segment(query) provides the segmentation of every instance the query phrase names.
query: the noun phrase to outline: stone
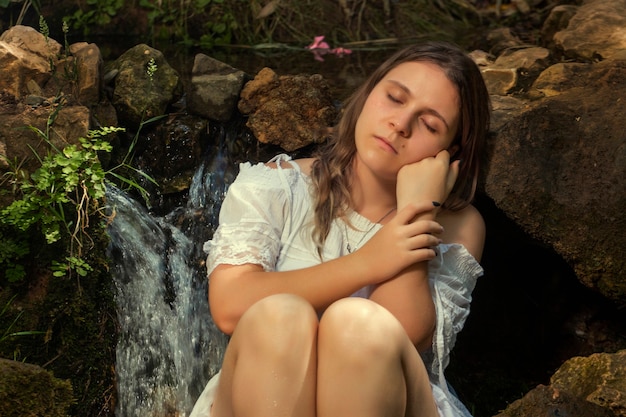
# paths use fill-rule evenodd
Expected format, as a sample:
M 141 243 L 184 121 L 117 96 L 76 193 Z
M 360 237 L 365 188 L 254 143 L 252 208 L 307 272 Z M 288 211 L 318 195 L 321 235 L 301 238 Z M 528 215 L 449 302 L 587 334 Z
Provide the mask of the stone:
M 96 44 L 91 43 L 81 42 L 70 46 L 71 55 L 75 57 L 76 61 L 77 89 L 77 99 L 80 104 L 89 107 L 97 104 L 100 100 L 103 87 L 103 59 L 100 50 Z
M 288 151 L 293 151 L 323 141 L 328 128 L 333 124 L 338 113 L 335 107 L 326 82 L 321 75 L 312 75 L 278 76 L 270 68 L 263 68 L 255 78 L 244 85 L 238 107 L 243 114 L 249 114 L 248 120 L 246 124 L 261 143 L 277 145 Z
M 39 366 L 0 358 L 0 414 L 4 417 L 41 416 L 54 417 L 64 417 L 68 415 L 69 408 L 74 402 L 72 386 L 69 381 L 56 378 L 49 372 Z
M 41 88 L 51 77 L 51 63 L 56 57 L 58 49 L 53 40 L 46 41 L 44 37 L 33 29 L 20 26 L 16 26 L 5 32 L 0 37 L 0 84 L 0 90 L 17 98 L 21 98 L 29 93 L 29 84 L 35 83 Z
M 551 385 L 556 389 L 568 392 L 577 397 L 586 399 L 588 401 L 611 411 L 617 416 L 622 417 L 626 416 L 626 349 L 615 353 L 601 353 L 593 354 L 587 357 L 574 357 L 565 362 L 551 378 Z
M 610 58 L 618 51 L 626 49 L 626 4 L 626 0 L 614 0 L 610 1 L 600 0 L 589 0 L 579 7 L 576 13 L 569 21 L 567 28 L 554 34 L 554 40 L 556 47 L 561 49 L 567 57 L 585 61 L 595 61 Z
M 246 73 L 203 54 L 197 54 L 195 57 L 187 100 L 187 107 L 189 112 L 209 119 L 224 122 L 229 120 L 237 109 L 237 102 L 244 82 L 247 78 Z
M 136 129 L 144 121 L 166 114 L 169 106 L 175 102 L 182 94 L 182 84 L 178 72 L 169 65 L 161 52 L 145 44 L 140 44 L 129 49 L 118 58 L 107 71 L 114 69 L 118 71 L 115 77 L 113 96 L 111 101 L 117 111 L 120 123 Z M 151 78 L 148 73 L 148 66 L 152 59 L 157 69 Z
M 529 392 L 522 398 L 513 402 L 503 411 L 494 417 L 554 417 L 558 416 L 575 417 L 616 417 L 613 413 L 608 410 L 569 393 L 550 386 L 540 385 Z
M 503 124 L 491 139 L 489 159 L 485 184 L 486 193 L 504 213 L 530 235 L 554 249 L 574 270 L 580 282 L 621 306 L 626 305 L 626 246 L 623 241 L 626 233 L 626 181 L 626 126 L 621 103 L 626 99 L 626 61 L 608 61 L 582 72 L 570 89 L 558 95 L 535 101 L 516 117 Z

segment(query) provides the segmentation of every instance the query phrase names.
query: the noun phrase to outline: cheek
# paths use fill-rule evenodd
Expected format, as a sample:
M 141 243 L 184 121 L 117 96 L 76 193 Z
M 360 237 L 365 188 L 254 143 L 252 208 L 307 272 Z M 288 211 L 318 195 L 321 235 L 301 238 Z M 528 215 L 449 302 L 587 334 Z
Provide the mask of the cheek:
M 440 145 L 432 142 L 420 141 L 408 141 L 406 144 L 406 151 L 407 163 L 411 163 L 416 162 L 428 157 L 433 157 L 443 149 Z

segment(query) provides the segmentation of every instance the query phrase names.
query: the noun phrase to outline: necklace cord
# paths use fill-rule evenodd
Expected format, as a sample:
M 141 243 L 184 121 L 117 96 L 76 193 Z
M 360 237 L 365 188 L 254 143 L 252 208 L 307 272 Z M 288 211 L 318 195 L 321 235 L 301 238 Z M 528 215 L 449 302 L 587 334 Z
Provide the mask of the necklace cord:
M 357 249 L 362 242 L 369 234 L 377 224 L 379 224 L 397 208 L 395 206 L 385 214 L 377 221 L 372 224 L 363 234 L 360 239 L 356 244 L 354 248 L 350 245 L 348 233 L 347 226 L 346 222 L 344 220 L 344 226 L 346 241 L 346 249 L 348 253 L 354 252 L 352 251 Z

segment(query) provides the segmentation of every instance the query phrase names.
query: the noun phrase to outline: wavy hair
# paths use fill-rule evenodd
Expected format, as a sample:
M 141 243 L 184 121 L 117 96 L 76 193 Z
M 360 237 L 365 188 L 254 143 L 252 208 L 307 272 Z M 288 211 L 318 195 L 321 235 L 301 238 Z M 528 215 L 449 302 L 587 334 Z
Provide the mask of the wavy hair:
M 456 45 L 441 41 L 431 41 L 409 46 L 398 51 L 379 66 L 368 78 L 345 102 L 340 120 L 334 128 L 325 144 L 320 147 L 316 153 L 311 175 L 315 191 L 314 226 L 313 236 L 320 254 L 334 219 L 346 216 L 351 206 L 350 182 L 352 177 L 353 163 L 356 151 L 355 138 L 355 127 L 359 116 L 371 91 L 386 75 L 392 69 L 405 62 L 427 62 L 435 64 L 441 68 L 452 83 L 456 86 L 460 99 L 460 122 L 451 146 L 458 145 L 458 151 L 450 157 L 461 160 L 457 182 L 442 207 L 449 210 L 459 210 L 470 204 L 474 197 L 478 180 L 481 156 L 483 152 L 490 121 L 490 99 L 481 73 L 474 61 Z

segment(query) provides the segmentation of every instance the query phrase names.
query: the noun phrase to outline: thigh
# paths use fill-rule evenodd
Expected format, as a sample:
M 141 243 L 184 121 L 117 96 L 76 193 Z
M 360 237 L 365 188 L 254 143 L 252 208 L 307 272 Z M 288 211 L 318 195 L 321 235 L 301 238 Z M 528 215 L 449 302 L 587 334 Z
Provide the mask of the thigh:
M 310 390 L 314 396 L 314 368 L 309 372 L 310 362 L 315 360 L 316 352 L 317 314 L 307 301 L 297 296 L 286 294 L 279 294 L 264 298 L 249 308 L 239 320 L 226 350 L 211 414 L 212 417 L 233 417 L 239 409 L 254 408 L 257 402 L 261 403 L 270 396 L 278 395 L 285 388 L 276 383 L 283 379 L 276 376 L 287 374 L 294 379 L 299 380 L 301 385 L 310 386 Z M 284 397 L 294 395 L 290 393 Z
M 366 416 L 372 410 L 377 410 L 373 415 L 390 415 L 420 417 L 439 417 L 435 403 L 427 371 L 420 355 L 396 317 L 385 308 L 370 300 L 359 298 L 346 298 L 331 305 L 323 315 L 320 323 L 318 349 L 319 374 L 318 400 L 328 401 L 331 407 L 318 403 L 320 409 L 329 410 L 325 415 L 333 415 L 332 410 L 339 401 L 343 406 L 346 401 L 352 401 L 352 405 L 346 404 L 346 409 L 363 407 L 361 414 Z

